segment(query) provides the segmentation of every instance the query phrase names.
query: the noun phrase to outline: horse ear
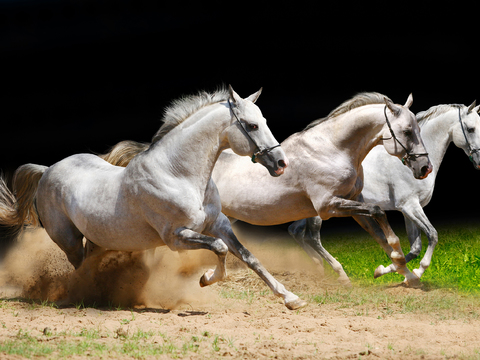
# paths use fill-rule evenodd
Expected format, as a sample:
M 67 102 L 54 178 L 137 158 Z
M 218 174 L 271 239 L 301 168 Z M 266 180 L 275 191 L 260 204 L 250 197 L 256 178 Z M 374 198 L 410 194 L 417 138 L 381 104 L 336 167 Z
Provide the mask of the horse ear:
M 384 96 L 384 100 L 387 107 L 395 116 L 398 116 L 400 114 L 401 110 L 401 108 L 393 103 L 391 100 L 385 97 Z
M 467 111 L 467 115 L 468 114 L 476 107 L 476 100 L 474 100 L 474 101 L 469 107 Z
M 410 108 L 413 103 L 413 96 L 411 92 L 410 95 L 409 95 L 407 100 L 404 106 L 405 107 Z
M 260 90 L 253 94 L 249 96 L 246 100 L 249 100 L 253 102 L 251 103 L 255 103 L 260 95 L 263 89 L 263 88 L 264 87 L 260 88 Z
M 230 97 L 234 104 L 237 105 L 243 100 L 233 89 L 231 85 L 230 84 L 228 88 L 230 96 Z

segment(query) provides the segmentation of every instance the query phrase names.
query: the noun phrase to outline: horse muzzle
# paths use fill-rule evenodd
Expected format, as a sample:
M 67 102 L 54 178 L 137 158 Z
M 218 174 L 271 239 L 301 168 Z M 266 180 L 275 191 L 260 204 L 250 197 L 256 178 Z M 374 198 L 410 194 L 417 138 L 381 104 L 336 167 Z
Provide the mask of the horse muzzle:
M 414 177 L 417 179 L 425 179 L 433 171 L 433 167 L 427 155 L 422 154 L 421 156 L 406 158 L 404 157 L 402 160 L 403 164 L 409 167 L 413 173 Z
M 259 153 L 255 156 L 255 161 L 261 164 L 266 167 L 269 172 L 271 176 L 277 177 L 283 174 L 288 166 L 289 165 L 289 161 L 281 147 L 275 147 L 273 149 Z

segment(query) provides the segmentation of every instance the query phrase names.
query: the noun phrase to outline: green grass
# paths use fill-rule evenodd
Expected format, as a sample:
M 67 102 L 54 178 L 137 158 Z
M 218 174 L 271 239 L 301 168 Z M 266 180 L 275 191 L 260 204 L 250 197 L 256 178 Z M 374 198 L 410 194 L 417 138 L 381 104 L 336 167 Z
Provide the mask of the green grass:
M 435 288 L 449 288 L 458 290 L 463 292 L 480 293 L 480 225 L 467 225 L 441 226 L 437 227 L 439 241 L 435 249 L 430 267 L 426 270 L 421 279 L 424 285 Z M 343 266 L 345 271 L 353 282 L 358 285 L 387 284 L 403 281 L 403 277 L 397 274 L 388 274 L 376 279 L 373 278 L 374 271 L 378 265 L 388 266 L 391 262 L 383 250 L 366 232 L 359 231 L 350 233 L 332 234 L 323 239 L 324 246 Z M 422 252 L 419 257 L 406 264 L 410 270 L 418 268 L 427 246 L 426 236 L 422 233 L 423 247 Z M 407 254 L 410 247 L 404 229 L 393 229 L 400 238 L 403 251 Z
M 200 342 L 210 342 L 213 350 L 218 351 L 220 342 L 227 344 L 229 342 L 216 334 L 212 339 L 205 337 L 193 337 L 184 339 L 180 342 L 172 340 L 160 332 L 139 330 L 131 335 L 124 334 L 116 336 L 111 334 L 101 336 L 97 330 L 84 330 L 79 333 L 55 333 L 44 336 L 33 336 L 27 331 L 19 330 L 14 339 L 5 341 L 0 344 L 0 352 L 12 355 L 18 355 L 26 358 L 45 357 L 52 359 L 68 358 L 74 355 L 100 357 L 113 354 L 122 355 L 137 359 L 141 359 L 150 356 L 167 355 L 172 358 L 182 358 L 192 352 L 198 352 Z M 163 344 L 155 344 L 148 341 L 154 334 L 163 337 Z M 98 340 L 102 337 L 112 337 L 117 340 L 113 343 L 103 343 Z M 47 341 L 50 337 L 51 341 Z

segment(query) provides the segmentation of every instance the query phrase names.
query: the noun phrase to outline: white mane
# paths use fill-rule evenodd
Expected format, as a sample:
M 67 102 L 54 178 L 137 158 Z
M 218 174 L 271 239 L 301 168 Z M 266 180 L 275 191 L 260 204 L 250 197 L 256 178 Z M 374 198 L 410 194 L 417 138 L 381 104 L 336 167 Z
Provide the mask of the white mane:
M 455 104 L 443 104 L 441 105 L 437 105 L 432 107 L 425 111 L 422 111 L 416 114 L 416 118 L 420 126 L 424 125 L 424 124 L 430 120 L 439 116 L 453 109 L 463 109 L 467 107 L 465 105 Z
M 361 92 L 356 95 L 350 99 L 345 101 L 336 108 L 329 113 L 327 117 L 315 120 L 308 125 L 304 130 L 305 131 L 329 119 L 336 117 L 354 109 L 363 106 L 373 104 L 385 104 L 385 99 L 389 99 L 388 97 L 382 94 L 375 92 Z
M 163 138 L 167 133 L 180 124 L 197 111 L 209 105 L 225 101 L 229 98 L 230 94 L 227 88 L 223 87 L 213 93 L 209 93 L 205 91 L 201 91 L 196 95 L 185 96 L 179 99 L 172 101 L 171 105 L 165 109 L 163 118 L 162 120 L 163 124 L 152 139 L 152 143 L 155 143 Z

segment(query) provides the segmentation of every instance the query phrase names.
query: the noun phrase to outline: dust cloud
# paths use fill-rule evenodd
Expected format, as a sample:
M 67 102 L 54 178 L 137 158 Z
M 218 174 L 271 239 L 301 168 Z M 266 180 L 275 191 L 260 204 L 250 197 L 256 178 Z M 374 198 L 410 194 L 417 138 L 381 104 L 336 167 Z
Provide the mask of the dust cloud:
M 59 247 L 51 240 L 43 229 L 26 231 L 5 256 L 0 265 L 0 298 L 20 297 L 32 299 L 53 301 L 60 305 L 70 306 L 80 304 L 85 306 L 140 307 L 171 309 L 182 308 L 192 308 L 213 302 L 218 298 L 218 294 L 209 287 L 200 288 L 199 279 L 205 271 L 216 266 L 217 259 L 210 251 L 200 250 L 179 253 L 173 252 L 166 247 L 159 247 L 155 251 L 130 253 L 115 251 L 108 251 L 100 255 L 87 258 L 79 269 L 75 270 Z M 301 249 L 289 247 L 285 252 L 285 244 L 294 243 L 286 232 L 274 231 L 270 228 L 247 227 L 235 224 L 234 229 L 240 240 L 264 265 L 270 271 L 284 273 L 290 271 L 306 270 L 315 272 L 316 266 Z M 240 269 L 246 269 L 245 265 L 230 254 L 227 258 L 227 273 Z

